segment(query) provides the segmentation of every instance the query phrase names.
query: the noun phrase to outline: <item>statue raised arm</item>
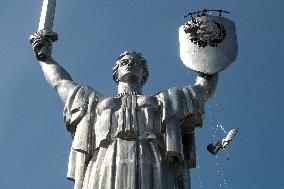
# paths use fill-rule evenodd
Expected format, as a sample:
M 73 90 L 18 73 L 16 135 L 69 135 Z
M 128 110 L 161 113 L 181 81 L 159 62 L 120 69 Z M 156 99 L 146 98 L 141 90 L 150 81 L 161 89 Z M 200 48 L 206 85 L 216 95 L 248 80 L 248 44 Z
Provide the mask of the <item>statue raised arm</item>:
M 46 35 L 46 31 L 45 30 L 41 30 L 31 35 L 31 41 L 30 39 L 33 49 L 33 50 L 39 63 L 41 67 L 45 77 L 50 86 L 56 90 L 63 101 L 66 102 L 68 96 L 71 91 L 75 88 L 77 84 L 73 82 L 73 81 L 69 73 L 53 59 L 52 54 L 52 40 Z
M 43 71 L 45 77 L 47 81 L 58 93 L 61 99 L 66 102 L 68 96 L 71 92 L 76 86 L 68 72 L 53 59 L 51 55 L 52 53 L 52 43 L 57 41 L 58 37 L 57 33 L 53 32 L 52 30 L 55 11 L 56 4 L 56 0 L 43 0 L 43 3 L 42 7 L 40 20 L 37 32 L 33 33 L 30 37 L 30 43 L 32 44 L 33 50 L 40 65 Z

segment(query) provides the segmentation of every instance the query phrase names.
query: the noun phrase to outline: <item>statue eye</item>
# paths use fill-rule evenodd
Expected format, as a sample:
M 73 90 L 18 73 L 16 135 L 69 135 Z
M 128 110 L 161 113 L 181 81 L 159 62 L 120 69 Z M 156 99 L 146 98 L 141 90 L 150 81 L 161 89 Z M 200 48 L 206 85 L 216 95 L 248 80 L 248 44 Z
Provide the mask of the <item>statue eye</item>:
M 123 66 L 127 64 L 128 64 L 129 60 L 125 59 L 120 61 L 120 65 Z
M 135 61 L 132 61 L 134 65 L 141 65 L 142 64 L 141 61 L 137 60 L 133 60 Z

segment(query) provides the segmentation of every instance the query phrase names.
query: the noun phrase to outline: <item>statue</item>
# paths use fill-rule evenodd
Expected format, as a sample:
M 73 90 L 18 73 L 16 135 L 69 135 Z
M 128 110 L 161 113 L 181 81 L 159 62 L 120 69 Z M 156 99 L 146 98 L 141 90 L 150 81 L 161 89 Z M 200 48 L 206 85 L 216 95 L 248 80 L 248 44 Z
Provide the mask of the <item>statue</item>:
M 202 126 L 202 116 L 204 112 L 204 104 L 213 94 L 217 83 L 218 72 L 209 74 L 199 72 L 195 85 L 181 88 L 174 88 L 149 96 L 143 95 L 142 88 L 147 80 L 148 74 L 147 62 L 140 53 L 133 51 L 127 51 L 119 55 L 113 69 L 113 78 L 118 87 L 118 94 L 114 97 L 106 97 L 89 86 L 77 84 L 72 79 L 69 73 L 52 58 L 52 43 L 57 39 L 57 35 L 51 29 L 52 24 L 43 24 L 39 31 L 33 34 L 30 39 L 33 49 L 47 81 L 56 91 L 65 104 L 64 111 L 64 119 L 68 131 L 73 138 L 69 159 L 67 178 L 75 182 L 74 189 L 182 189 L 190 189 L 190 180 L 188 176 L 188 169 L 195 167 L 196 163 L 194 129 Z M 49 7 L 44 10 L 54 11 Z M 47 6 L 51 6 L 50 2 Z

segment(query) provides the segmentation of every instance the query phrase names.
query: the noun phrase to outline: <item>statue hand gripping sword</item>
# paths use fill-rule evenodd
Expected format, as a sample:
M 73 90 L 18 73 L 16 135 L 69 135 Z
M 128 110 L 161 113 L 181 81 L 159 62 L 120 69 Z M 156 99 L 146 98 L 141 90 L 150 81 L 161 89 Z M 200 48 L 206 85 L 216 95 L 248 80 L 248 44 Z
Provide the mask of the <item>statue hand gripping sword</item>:
M 44 60 L 49 56 L 51 51 L 48 48 L 52 43 L 58 40 L 58 36 L 57 33 L 53 32 L 52 30 L 55 11 L 56 4 L 56 0 L 44 0 L 43 2 L 40 20 L 38 28 L 38 31 L 34 33 L 30 36 L 30 41 L 33 47 L 35 53 L 38 60 Z

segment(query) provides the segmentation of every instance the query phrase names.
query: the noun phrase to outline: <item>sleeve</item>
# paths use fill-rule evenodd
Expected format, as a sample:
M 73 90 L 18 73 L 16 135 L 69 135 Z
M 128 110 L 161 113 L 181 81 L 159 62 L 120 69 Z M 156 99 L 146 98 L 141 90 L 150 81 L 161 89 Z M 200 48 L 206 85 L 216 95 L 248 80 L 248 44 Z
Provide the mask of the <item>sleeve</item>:
M 63 114 L 66 125 L 67 130 L 70 132 L 73 139 L 72 145 L 69 158 L 67 178 L 74 181 L 76 186 L 82 182 L 82 177 L 86 169 L 87 162 L 94 152 L 95 140 L 95 135 L 93 127 L 96 118 L 95 109 L 99 101 L 104 97 L 100 94 L 90 87 L 82 85 L 77 85 L 74 89 L 68 98 L 65 105 Z
M 180 89 L 176 88 L 172 88 L 167 91 L 159 93 L 157 97 L 161 107 L 162 124 L 165 129 L 165 137 L 167 156 L 174 162 L 178 164 L 184 161 L 188 168 L 192 168 L 196 166 L 195 141 L 194 135 L 194 131 L 195 127 L 202 127 L 202 117 L 204 110 L 204 102 L 200 95 L 201 94 L 192 87 L 185 87 Z

